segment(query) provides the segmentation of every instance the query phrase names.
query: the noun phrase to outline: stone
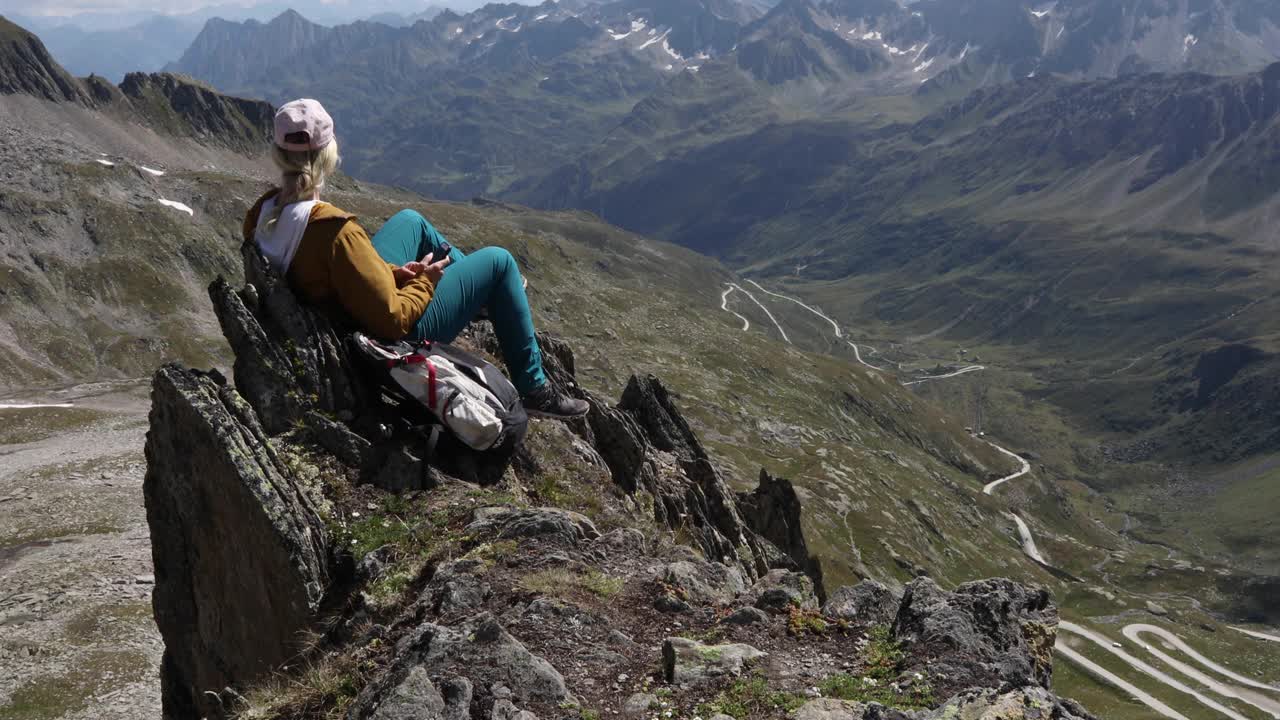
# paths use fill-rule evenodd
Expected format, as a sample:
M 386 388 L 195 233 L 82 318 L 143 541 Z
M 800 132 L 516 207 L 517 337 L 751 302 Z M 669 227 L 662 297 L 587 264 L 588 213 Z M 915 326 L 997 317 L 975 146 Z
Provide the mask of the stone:
M 623 705 L 622 712 L 624 716 L 633 717 L 639 717 L 644 715 L 649 709 L 657 706 L 659 702 L 658 696 L 648 693 L 636 693 L 627 698 Z
M 145 451 L 148 465 L 143 488 L 155 570 L 153 601 L 156 622 L 166 646 L 161 669 L 162 701 L 166 717 L 205 717 L 219 714 L 220 700 L 202 689 L 243 686 L 263 677 L 298 654 L 297 639 L 312 618 L 330 584 L 328 531 L 319 511 L 320 502 L 273 447 L 255 411 L 217 373 L 201 373 L 166 364 L 153 377 L 151 420 Z
M 479 508 L 474 513 L 466 532 L 474 537 L 481 537 L 491 540 L 540 537 L 547 538 L 572 546 L 590 540 L 599 538 L 600 534 L 590 519 L 578 513 L 554 508 L 533 508 L 523 509 L 504 506 Z
M 919 659 L 908 664 L 904 671 L 944 677 L 946 688 L 1049 686 L 1052 678 L 1054 642 L 1057 634 L 1058 614 L 1046 589 L 999 578 L 966 583 L 952 592 L 944 591 L 932 579 L 920 578 L 908 584 L 893 627 L 893 637 L 903 643 L 908 657 Z
M 1152 614 L 1161 617 L 1166 617 L 1169 615 L 1169 611 L 1164 607 L 1152 601 L 1146 601 L 1146 607 L 1147 611 Z
M 826 617 L 853 622 L 871 624 L 891 624 L 896 617 L 902 597 L 883 584 L 873 580 L 867 580 L 853 586 L 842 586 L 831 594 L 822 608 L 822 612 Z
M 749 591 L 748 596 L 752 598 L 752 602 L 755 607 L 773 614 L 785 614 L 793 607 L 808 610 L 818 610 L 818 602 L 815 596 L 812 580 L 804 574 L 786 570 L 772 570 L 757 581 Z
M 1098 720 L 1076 701 L 1057 697 L 1044 688 L 1032 686 L 1004 693 L 989 688 L 965 691 L 948 700 L 943 706 L 932 712 L 921 716 L 919 720 L 950 720 L 954 718 L 978 718 L 996 720 Z
M 432 681 L 426 668 L 420 665 L 411 667 L 400 681 L 388 692 L 363 703 L 357 702 L 347 713 L 348 720 L 469 720 L 472 689 L 470 682 L 462 678 L 451 678 L 440 683 L 439 688 Z
M 720 622 L 725 624 L 744 625 L 767 623 L 770 619 L 768 614 L 764 611 L 755 607 L 743 607 L 723 618 Z
M 866 706 L 862 703 L 836 699 L 822 698 L 809 701 L 794 712 L 794 720 L 861 720 L 865 718 Z
M 439 566 L 421 596 L 430 610 L 437 615 L 456 613 L 472 613 L 482 608 L 491 593 L 490 586 L 479 577 L 485 570 L 483 561 L 472 559 L 467 559 L 443 563 Z
M 504 698 L 496 700 L 493 705 L 490 716 L 491 720 L 538 720 L 537 716 L 532 713 L 518 708 L 509 700 Z
M 663 673 L 667 682 L 677 684 L 698 684 L 726 676 L 739 676 L 751 661 L 765 657 L 766 653 L 748 645 L 739 643 L 716 645 L 708 645 L 687 638 L 671 637 L 664 641 L 662 652 Z
M 719 563 L 697 560 L 699 561 L 677 561 L 666 565 L 660 570 L 658 578 L 660 584 L 677 599 L 690 603 L 705 605 L 726 604 L 731 602 L 747 588 L 740 569 Z
M 398 641 L 390 669 L 377 681 L 365 687 L 356 698 L 355 707 L 373 706 L 417 666 L 432 668 L 465 668 L 470 682 L 483 688 L 502 686 L 510 689 L 509 701 L 518 706 L 533 704 L 554 705 L 573 701 L 562 675 L 546 660 L 534 654 L 505 630 L 495 617 L 488 613 L 482 613 L 457 626 L 445 626 L 424 622 Z M 364 717 L 352 715 L 353 720 Z

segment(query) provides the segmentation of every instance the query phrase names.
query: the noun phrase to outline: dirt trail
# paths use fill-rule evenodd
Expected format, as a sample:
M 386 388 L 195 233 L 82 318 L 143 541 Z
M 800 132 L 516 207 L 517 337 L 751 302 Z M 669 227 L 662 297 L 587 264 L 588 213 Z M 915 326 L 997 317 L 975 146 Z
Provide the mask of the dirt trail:
M 141 489 L 146 465 L 142 454 L 149 403 L 145 383 L 107 383 L 44 393 L 25 393 L 19 402 L 0 399 L 0 668 L 0 716 L 52 718 L 154 718 L 160 715 L 158 668 L 163 647 L 151 617 L 150 597 L 153 584 L 149 540 Z

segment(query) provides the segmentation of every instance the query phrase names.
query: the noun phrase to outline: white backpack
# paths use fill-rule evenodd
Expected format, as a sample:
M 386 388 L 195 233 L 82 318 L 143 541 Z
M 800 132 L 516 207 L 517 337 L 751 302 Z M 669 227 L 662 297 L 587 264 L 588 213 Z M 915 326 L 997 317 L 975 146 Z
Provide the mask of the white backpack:
M 479 451 L 489 451 L 504 447 L 512 448 L 522 440 L 527 430 L 528 420 L 515 388 L 497 368 L 480 358 L 445 343 L 425 342 L 415 345 L 403 342 L 387 345 L 360 333 L 355 333 L 353 342 L 364 357 L 378 364 L 386 378 L 382 383 L 388 390 L 409 398 L 426 408 L 434 419 L 466 446 Z

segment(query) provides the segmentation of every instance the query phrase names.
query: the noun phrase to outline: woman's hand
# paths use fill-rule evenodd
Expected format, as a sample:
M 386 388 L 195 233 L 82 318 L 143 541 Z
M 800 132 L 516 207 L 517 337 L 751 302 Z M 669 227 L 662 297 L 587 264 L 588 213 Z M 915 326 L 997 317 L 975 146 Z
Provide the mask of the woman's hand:
M 415 261 L 393 269 L 393 276 L 397 287 L 401 287 L 422 272 L 425 266 L 421 263 Z
M 442 276 L 445 268 L 451 261 L 450 257 L 446 256 L 436 263 L 416 263 L 422 266 L 422 274 L 424 274 L 431 280 L 433 284 L 437 284 Z

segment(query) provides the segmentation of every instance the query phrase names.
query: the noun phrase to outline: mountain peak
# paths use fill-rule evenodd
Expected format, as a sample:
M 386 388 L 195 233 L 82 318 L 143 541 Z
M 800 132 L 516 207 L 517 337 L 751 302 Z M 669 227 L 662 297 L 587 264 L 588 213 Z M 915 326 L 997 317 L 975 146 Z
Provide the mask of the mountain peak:
M 66 101 L 91 104 L 79 82 L 54 61 L 42 42 L 33 34 L 0 15 L 0 94 L 28 94 L 54 101 Z

